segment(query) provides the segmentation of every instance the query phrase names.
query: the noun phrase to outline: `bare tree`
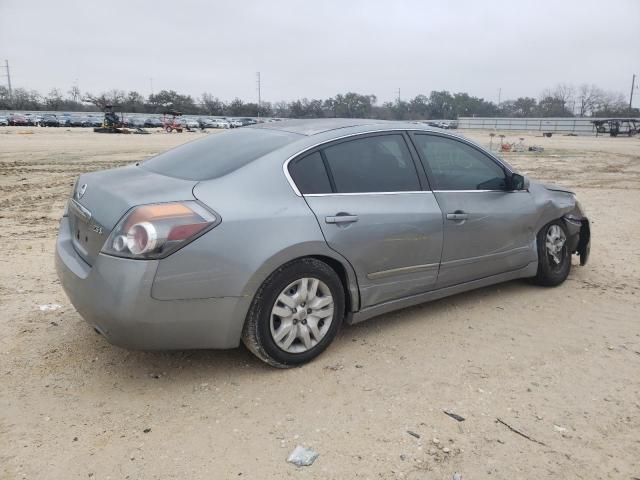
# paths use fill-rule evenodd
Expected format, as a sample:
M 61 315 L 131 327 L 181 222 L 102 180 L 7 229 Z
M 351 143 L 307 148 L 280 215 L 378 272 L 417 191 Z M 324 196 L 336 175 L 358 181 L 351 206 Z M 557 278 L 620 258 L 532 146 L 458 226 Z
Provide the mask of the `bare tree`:
M 574 94 L 575 90 L 573 86 L 567 84 L 561 83 L 556 86 L 553 91 L 553 97 L 560 102 L 565 109 L 569 109 L 569 105 L 571 105 L 574 100 Z
M 80 101 L 81 97 L 81 92 L 78 86 L 74 84 L 69 90 L 68 92 L 67 92 L 71 100 L 76 103 Z
M 92 103 L 101 109 L 105 109 L 105 106 L 110 105 L 116 106 L 123 102 L 126 98 L 126 93 L 121 90 L 114 89 L 110 91 L 102 94 L 98 96 L 87 94 L 83 101 L 88 103 Z
M 605 92 L 595 85 L 582 84 L 578 90 L 578 97 L 580 104 L 579 116 L 582 117 L 592 114 L 605 97 Z
M 63 100 L 62 92 L 57 88 L 53 88 L 48 94 L 45 100 L 46 105 L 48 109 L 54 110 L 58 110 Z

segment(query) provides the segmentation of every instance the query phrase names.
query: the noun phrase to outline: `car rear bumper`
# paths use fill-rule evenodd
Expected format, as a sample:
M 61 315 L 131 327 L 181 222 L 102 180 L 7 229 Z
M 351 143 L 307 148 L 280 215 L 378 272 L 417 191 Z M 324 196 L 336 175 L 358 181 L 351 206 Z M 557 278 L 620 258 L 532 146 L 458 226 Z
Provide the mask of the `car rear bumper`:
M 249 299 L 242 297 L 230 297 L 182 300 L 156 300 L 151 297 L 151 290 L 159 261 L 135 260 L 119 258 L 101 254 L 97 256 L 92 266 L 88 265 L 76 252 L 72 245 L 67 217 L 61 221 L 55 256 L 56 269 L 61 283 L 71 302 L 86 322 L 104 336 L 110 343 L 127 348 L 147 350 L 159 350 L 205 348 L 232 348 L 238 346 Z

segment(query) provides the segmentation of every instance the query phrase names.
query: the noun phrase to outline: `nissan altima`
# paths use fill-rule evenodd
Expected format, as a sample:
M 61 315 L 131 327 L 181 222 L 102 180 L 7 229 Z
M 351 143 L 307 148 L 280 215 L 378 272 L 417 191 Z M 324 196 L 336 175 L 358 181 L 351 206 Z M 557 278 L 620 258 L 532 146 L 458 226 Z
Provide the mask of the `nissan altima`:
M 362 120 L 330 119 L 266 123 L 212 135 L 183 145 L 135 165 L 80 175 L 60 223 L 56 249 L 56 270 L 69 299 L 86 322 L 113 344 L 139 349 L 234 348 L 242 341 L 259 359 L 279 368 L 307 363 L 327 348 L 342 325 L 354 323 L 394 310 L 500 282 L 527 277 L 541 286 L 558 286 L 568 277 L 574 253 L 584 266 L 590 253 L 590 223 L 572 191 L 528 179 L 508 164 L 466 138 L 418 124 Z

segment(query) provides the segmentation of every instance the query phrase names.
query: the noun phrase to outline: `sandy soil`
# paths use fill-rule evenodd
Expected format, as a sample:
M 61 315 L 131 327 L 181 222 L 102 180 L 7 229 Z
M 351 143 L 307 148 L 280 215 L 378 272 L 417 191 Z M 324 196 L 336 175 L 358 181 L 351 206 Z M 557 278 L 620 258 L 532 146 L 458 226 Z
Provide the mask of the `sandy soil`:
M 491 287 L 391 314 L 342 330 L 336 342 L 315 362 L 303 368 L 281 371 L 265 366 L 245 350 L 156 353 L 134 352 L 111 346 L 86 325 L 66 299 L 53 270 L 53 251 L 58 219 L 75 177 L 81 172 L 127 164 L 203 134 L 99 135 L 83 129 L 0 128 L 0 239 L 5 251 L 0 260 L 0 477 L 9 479 L 284 478 L 331 479 L 450 479 L 455 471 L 466 479 L 634 479 L 640 474 L 640 139 L 524 136 L 526 145 L 543 145 L 544 153 L 508 154 L 508 160 L 534 177 L 574 187 L 593 221 L 592 259 L 587 267 L 575 266 L 566 284 L 554 289 L 539 288 L 522 281 Z M 298 443 L 312 447 L 321 454 L 312 466 L 299 469 L 284 460 Z M 488 132 L 466 132 L 470 136 L 488 145 Z M 495 420 L 499 418 L 535 441 L 522 437 Z M 41 312 L 40 304 L 61 304 L 57 311 Z M 451 409 L 466 419 L 460 423 L 442 412 Z

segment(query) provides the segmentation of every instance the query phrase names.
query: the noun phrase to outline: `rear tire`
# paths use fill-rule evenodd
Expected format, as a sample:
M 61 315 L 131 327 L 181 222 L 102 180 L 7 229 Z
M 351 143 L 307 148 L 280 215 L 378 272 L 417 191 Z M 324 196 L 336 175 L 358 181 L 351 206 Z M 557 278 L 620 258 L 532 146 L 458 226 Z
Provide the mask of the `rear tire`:
M 343 284 L 335 271 L 326 264 L 314 258 L 304 258 L 283 265 L 270 275 L 258 290 L 249 309 L 242 334 L 243 343 L 256 356 L 270 365 L 280 368 L 287 368 L 307 363 L 323 352 L 336 336 L 344 317 L 345 303 Z
M 562 220 L 555 220 L 544 226 L 538 234 L 537 238 L 538 260 L 538 268 L 536 276 L 531 280 L 535 283 L 544 286 L 557 286 L 564 282 L 568 276 L 571 269 L 571 253 L 568 248 L 568 239 L 567 232 Z

